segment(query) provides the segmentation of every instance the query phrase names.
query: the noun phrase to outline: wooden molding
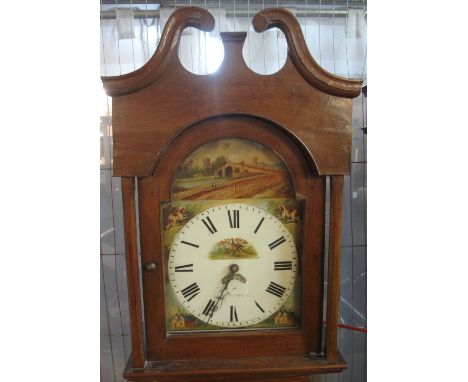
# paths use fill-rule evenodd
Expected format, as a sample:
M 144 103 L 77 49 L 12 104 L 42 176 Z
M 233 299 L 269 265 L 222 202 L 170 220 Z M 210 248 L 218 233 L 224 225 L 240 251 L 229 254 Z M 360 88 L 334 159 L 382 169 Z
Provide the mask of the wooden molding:
M 286 37 L 288 45 L 288 53 L 292 60 L 296 68 L 301 74 L 305 80 L 318 89 L 332 95 L 349 98 L 357 97 L 361 91 L 362 80 L 354 79 L 349 79 L 331 74 L 325 70 L 314 60 L 309 51 L 299 23 L 294 15 L 290 12 L 284 9 L 272 8 L 268 8 L 256 14 L 252 21 L 255 31 L 260 32 L 276 27 L 283 31 Z
M 136 218 L 135 183 L 135 178 L 122 178 L 122 186 L 124 219 L 125 253 L 127 276 L 130 327 L 132 344 L 132 354 L 131 358 L 133 367 L 143 367 L 145 362 L 142 315 L 141 297 L 138 256 Z
M 206 32 L 212 31 L 215 25 L 215 21 L 212 15 L 206 10 L 202 8 L 191 6 L 177 8 L 168 20 L 165 27 L 159 44 L 155 53 L 147 63 L 136 71 L 120 76 L 101 77 L 107 94 L 110 96 L 119 96 L 135 92 L 148 86 L 162 76 L 174 57 L 177 56 L 177 50 L 183 30 L 188 27 L 193 27 Z
M 341 246 L 342 218 L 344 176 L 330 176 L 330 222 L 329 243 L 328 266 L 327 309 L 326 320 L 327 318 L 325 352 L 325 358 L 328 360 L 333 360 L 337 358 L 338 354 L 338 329 L 339 313 L 340 291 L 340 268 Z
M 342 371 L 348 367 L 339 352 L 335 360 L 329 361 L 322 358 L 315 358 L 303 355 L 289 356 L 274 356 L 231 358 L 203 358 L 188 360 L 158 361 L 150 361 L 144 369 L 138 369 L 127 367 L 123 376 L 130 381 L 147 382 L 159 381 L 164 382 L 204 382 L 208 381 L 223 382 L 229 381 L 256 382 L 306 382 L 310 380 L 309 375 L 317 373 L 333 373 Z

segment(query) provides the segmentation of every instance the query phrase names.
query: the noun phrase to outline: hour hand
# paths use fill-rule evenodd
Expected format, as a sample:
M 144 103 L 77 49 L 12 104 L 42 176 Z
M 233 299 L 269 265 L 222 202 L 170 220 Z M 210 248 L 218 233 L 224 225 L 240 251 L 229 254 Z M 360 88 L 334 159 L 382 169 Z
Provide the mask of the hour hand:
M 236 273 L 235 275 L 234 273 L 233 279 L 240 281 L 243 283 L 247 283 L 245 282 L 247 281 L 245 277 L 238 273 Z
M 239 269 L 238 265 L 236 264 L 231 264 L 229 268 L 229 274 L 222 278 L 221 283 L 223 284 L 227 284 L 231 281 L 236 277 L 236 273 Z

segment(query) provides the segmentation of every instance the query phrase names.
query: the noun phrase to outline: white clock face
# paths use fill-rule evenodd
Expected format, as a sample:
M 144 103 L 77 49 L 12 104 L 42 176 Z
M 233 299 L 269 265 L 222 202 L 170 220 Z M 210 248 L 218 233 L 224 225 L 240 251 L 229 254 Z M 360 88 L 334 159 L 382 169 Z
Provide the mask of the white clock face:
M 243 204 L 228 204 L 208 209 L 191 219 L 175 237 L 169 256 L 168 269 L 170 281 L 177 298 L 186 309 L 202 321 L 220 327 L 247 327 L 263 321 L 282 307 L 294 286 L 296 280 L 298 259 L 293 237 L 278 219 L 261 209 Z

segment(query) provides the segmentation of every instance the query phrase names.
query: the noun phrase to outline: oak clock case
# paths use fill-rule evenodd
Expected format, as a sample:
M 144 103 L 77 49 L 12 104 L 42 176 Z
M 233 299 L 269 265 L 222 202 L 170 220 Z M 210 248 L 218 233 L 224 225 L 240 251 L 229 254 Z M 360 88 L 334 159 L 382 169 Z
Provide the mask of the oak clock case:
M 155 54 L 141 69 L 123 76 L 102 78 L 107 94 L 113 97 L 114 175 L 122 178 L 125 247 L 132 353 L 123 376 L 130 381 L 193 382 L 210 381 L 307 382 L 311 374 L 337 372 L 347 368 L 337 346 L 343 176 L 350 173 L 351 127 L 351 99 L 359 95 L 361 82 L 335 76 L 322 69 L 310 55 L 298 22 L 290 12 L 280 9 L 265 9 L 253 17 L 253 27 L 260 33 L 274 27 L 280 28 L 286 36 L 289 51 L 286 63 L 279 72 L 269 76 L 256 75 L 245 64 L 242 53 L 246 32 L 221 33 L 226 55 L 221 66 L 214 75 L 198 76 L 185 71 L 177 56 L 177 48 L 183 29 L 191 26 L 207 32 L 214 30 L 215 20 L 208 11 L 197 7 L 179 7 L 169 18 Z M 324 288 L 325 268 L 325 194 L 327 176 L 330 180 L 330 202 L 326 292 Z M 140 266 L 138 242 L 141 250 Z

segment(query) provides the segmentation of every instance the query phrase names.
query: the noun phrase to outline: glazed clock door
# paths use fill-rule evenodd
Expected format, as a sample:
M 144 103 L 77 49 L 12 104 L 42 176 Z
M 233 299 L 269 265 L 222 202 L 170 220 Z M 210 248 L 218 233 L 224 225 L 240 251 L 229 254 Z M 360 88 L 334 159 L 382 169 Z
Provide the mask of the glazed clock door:
M 306 176 L 311 170 L 301 151 L 293 140 L 268 122 L 244 116 L 232 116 L 224 118 L 208 120 L 186 130 L 174 140 L 155 165 L 159 177 L 142 178 L 139 183 L 139 197 L 145 209 L 140 211 L 142 260 L 144 266 L 154 262 L 154 272 L 143 272 L 144 299 L 146 319 L 147 349 L 150 359 L 190 358 L 195 356 L 216 356 L 222 348 L 232 356 L 305 353 L 318 350 L 321 345 L 322 288 L 324 201 L 324 182 L 322 178 Z M 173 179 L 169 183 L 158 179 Z

